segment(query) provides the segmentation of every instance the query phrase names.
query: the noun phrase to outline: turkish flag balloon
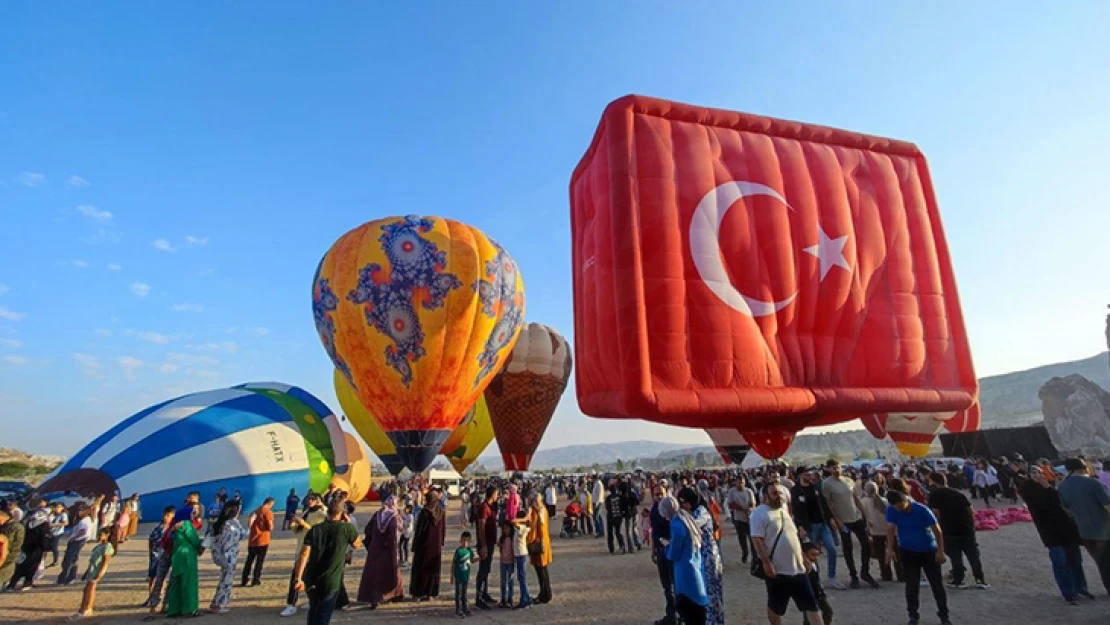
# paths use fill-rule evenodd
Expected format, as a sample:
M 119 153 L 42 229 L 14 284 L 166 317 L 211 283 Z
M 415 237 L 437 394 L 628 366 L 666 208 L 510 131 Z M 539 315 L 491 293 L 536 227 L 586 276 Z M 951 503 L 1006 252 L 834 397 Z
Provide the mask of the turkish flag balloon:
M 578 402 L 584 413 L 605 418 L 640 418 L 687 427 L 740 429 L 761 455 L 777 458 L 746 434 L 753 432 L 796 431 L 818 420 L 835 423 L 874 413 L 959 411 L 974 403 L 977 385 L 949 254 L 925 158 L 913 144 L 804 124 L 629 95 L 608 106 L 589 148 L 570 182 Z
M 572 367 L 571 349 L 567 340 L 556 330 L 538 323 L 528 323 L 521 331 L 519 337 L 502 370 L 488 386 L 485 395 L 490 417 L 506 470 L 514 471 L 527 469 L 568 383 Z

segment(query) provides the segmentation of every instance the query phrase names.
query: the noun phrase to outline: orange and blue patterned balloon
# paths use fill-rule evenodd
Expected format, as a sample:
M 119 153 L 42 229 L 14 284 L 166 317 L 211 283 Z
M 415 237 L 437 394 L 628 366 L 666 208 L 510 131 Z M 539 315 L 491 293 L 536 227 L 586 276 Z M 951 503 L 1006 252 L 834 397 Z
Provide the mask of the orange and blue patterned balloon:
M 418 473 L 426 468 L 501 367 L 513 347 L 522 324 L 525 304 L 523 282 L 514 259 L 499 245 L 475 227 L 444 218 L 409 216 L 370 221 L 340 237 L 323 257 L 313 281 L 313 313 L 318 334 L 335 367 L 346 377 L 362 402 L 396 446 L 398 455 L 409 469 Z

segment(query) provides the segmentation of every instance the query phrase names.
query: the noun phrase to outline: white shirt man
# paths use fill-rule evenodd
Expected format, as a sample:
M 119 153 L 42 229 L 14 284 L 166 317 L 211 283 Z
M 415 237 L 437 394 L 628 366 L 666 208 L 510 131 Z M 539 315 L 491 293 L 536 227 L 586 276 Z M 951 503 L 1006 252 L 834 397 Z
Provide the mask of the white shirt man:
M 805 615 L 808 623 L 815 625 L 821 622 L 816 599 L 806 575 L 804 557 L 796 526 L 776 484 L 767 484 L 763 493 L 765 503 L 756 508 L 751 515 L 751 536 L 757 557 L 761 559 L 767 579 L 768 617 L 771 625 L 781 625 L 783 616 L 791 599 Z

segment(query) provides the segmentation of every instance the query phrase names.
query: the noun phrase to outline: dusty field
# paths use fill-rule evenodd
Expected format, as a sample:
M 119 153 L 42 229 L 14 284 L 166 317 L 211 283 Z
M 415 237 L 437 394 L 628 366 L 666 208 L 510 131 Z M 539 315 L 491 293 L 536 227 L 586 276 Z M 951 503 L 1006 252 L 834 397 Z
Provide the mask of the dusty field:
M 472 620 L 482 623 L 611 623 L 646 624 L 662 616 L 662 597 L 649 553 L 609 556 L 604 541 L 591 538 L 553 539 L 554 563 L 551 568 L 554 601 L 525 612 L 504 611 L 476 612 Z M 1061 623 L 1110 623 L 1110 601 L 1090 560 L 1086 559 L 1088 582 L 1098 600 L 1075 607 L 1066 606 L 1058 596 L 1046 550 L 1041 545 L 1032 524 L 1021 524 L 979 534 L 990 591 L 949 591 L 952 621 L 959 624 L 1043 625 Z M 235 589 L 229 616 L 204 615 L 201 622 L 225 622 L 237 625 L 304 621 L 304 612 L 290 619 L 279 619 L 292 563 L 294 543 L 289 533 L 276 532 L 261 587 Z M 146 613 L 136 607 L 145 599 L 146 540 L 134 540 L 124 545 L 99 588 L 95 623 L 137 623 Z M 76 610 L 80 600 L 80 583 L 65 588 L 52 585 L 58 569 L 53 568 L 33 592 L 0 594 L 0 624 L 59 622 Z M 828 591 L 836 614 L 834 622 L 843 625 L 874 625 L 905 622 L 903 587 L 892 582 L 877 590 Z M 728 623 L 766 623 L 764 589 L 740 562 L 740 548 L 730 526 L 723 542 L 726 561 L 725 598 Z M 452 618 L 453 605 L 445 576 L 440 600 L 424 604 L 393 604 L 371 611 L 357 609 L 336 613 L 333 623 L 410 623 L 429 618 Z M 206 608 L 214 588 L 217 569 L 206 555 L 201 560 L 201 606 Z M 938 622 L 928 588 L 922 588 L 922 623 Z M 361 574 L 361 558 L 347 571 L 347 587 L 354 594 Z M 449 543 L 455 541 L 460 530 L 454 510 L 449 527 Z M 373 508 L 362 506 L 357 514 L 361 524 L 368 520 Z M 496 565 L 490 581 L 495 598 L 499 587 Z M 789 623 L 801 622 L 793 606 L 785 619 Z M 536 592 L 534 575 L 530 575 L 530 591 Z M 244 544 L 240 565 L 247 554 Z

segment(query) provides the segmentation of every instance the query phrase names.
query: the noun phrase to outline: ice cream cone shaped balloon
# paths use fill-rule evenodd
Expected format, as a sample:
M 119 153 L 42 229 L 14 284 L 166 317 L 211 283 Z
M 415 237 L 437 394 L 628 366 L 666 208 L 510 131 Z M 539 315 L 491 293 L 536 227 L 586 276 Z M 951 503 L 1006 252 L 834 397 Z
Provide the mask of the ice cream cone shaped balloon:
M 478 229 L 450 219 L 410 216 L 370 221 L 340 237 L 323 258 L 313 281 L 313 314 L 318 333 L 327 353 L 396 448 L 400 460 L 415 473 L 425 469 L 504 363 L 522 324 L 525 303 L 522 279 L 512 256 Z

